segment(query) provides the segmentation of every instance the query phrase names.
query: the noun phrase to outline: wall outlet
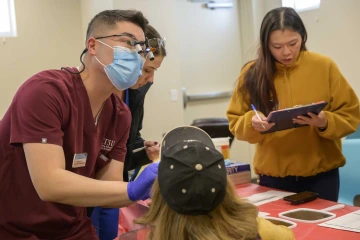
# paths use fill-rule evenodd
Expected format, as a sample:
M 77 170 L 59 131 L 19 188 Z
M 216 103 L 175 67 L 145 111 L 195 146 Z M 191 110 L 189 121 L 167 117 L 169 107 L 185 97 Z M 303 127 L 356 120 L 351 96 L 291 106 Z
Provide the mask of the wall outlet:
M 170 91 L 171 101 L 177 101 L 178 99 L 178 93 L 177 89 L 171 89 Z

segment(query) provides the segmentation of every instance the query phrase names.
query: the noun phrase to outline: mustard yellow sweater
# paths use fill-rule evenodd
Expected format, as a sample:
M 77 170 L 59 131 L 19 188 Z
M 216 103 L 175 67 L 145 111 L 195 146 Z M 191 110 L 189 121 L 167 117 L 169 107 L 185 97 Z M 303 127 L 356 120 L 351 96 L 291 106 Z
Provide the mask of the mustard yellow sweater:
M 340 72 L 336 64 L 329 58 L 313 52 L 304 51 L 300 53 L 296 62 L 286 68 L 283 64 L 276 63 L 277 72 L 274 82 L 279 101 L 279 109 L 288 108 L 298 105 L 304 105 L 314 102 L 327 101 L 328 105 L 324 109 L 328 122 L 328 127 L 324 132 L 315 127 L 309 126 L 300 128 L 276 132 L 262 135 L 252 127 L 251 119 L 255 114 L 244 100 L 242 95 L 238 94 L 236 89 L 243 84 L 244 75 L 251 64 L 247 65 L 241 72 L 237 86 L 230 101 L 227 113 L 231 131 L 237 139 L 257 144 L 254 159 L 254 167 L 257 174 L 263 174 L 276 177 L 293 176 L 310 176 L 345 165 L 345 159 L 341 150 L 341 138 L 355 131 L 360 121 L 359 101 L 353 90 Z

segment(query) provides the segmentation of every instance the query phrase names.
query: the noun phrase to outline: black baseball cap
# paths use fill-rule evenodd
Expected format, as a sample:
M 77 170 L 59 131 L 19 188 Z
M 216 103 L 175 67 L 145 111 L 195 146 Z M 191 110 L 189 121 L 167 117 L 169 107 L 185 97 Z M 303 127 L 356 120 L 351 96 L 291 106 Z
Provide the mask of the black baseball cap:
M 219 205 L 223 200 L 226 194 L 227 176 L 223 156 L 220 152 L 216 150 L 211 138 L 207 133 L 200 129 L 192 126 L 182 126 L 174 129 L 167 133 L 162 140 L 160 152 L 160 162 L 158 176 L 160 191 L 164 199 L 171 209 L 181 214 L 192 215 L 207 215 Z

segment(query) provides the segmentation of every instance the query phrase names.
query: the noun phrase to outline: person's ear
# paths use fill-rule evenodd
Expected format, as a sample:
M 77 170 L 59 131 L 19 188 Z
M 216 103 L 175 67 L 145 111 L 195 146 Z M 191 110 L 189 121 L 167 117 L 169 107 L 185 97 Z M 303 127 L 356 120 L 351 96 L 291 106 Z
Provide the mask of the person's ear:
M 96 54 L 96 39 L 94 37 L 90 37 L 87 41 L 87 45 L 88 53 L 93 56 L 97 55 Z

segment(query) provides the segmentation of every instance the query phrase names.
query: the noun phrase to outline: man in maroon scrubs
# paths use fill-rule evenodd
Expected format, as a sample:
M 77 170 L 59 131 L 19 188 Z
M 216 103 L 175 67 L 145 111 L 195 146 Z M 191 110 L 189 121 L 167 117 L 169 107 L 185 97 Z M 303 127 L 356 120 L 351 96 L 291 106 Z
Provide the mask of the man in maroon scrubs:
M 130 111 L 122 101 L 113 94 L 117 89 L 122 90 L 135 84 L 141 73 L 143 61 L 138 52 L 143 46 L 145 28 L 148 22 L 141 12 L 133 11 L 112 10 L 102 12 L 95 16 L 90 23 L 87 31 L 86 48 L 82 54 L 84 62 L 80 68 L 67 68 L 60 70 L 47 70 L 34 75 L 20 87 L 0 124 L 0 239 L 8 240 L 17 239 L 56 239 L 79 240 L 97 239 L 96 232 L 87 216 L 85 207 L 93 206 L 120 207 L 128 205 L 133 201 L 147 198 L 154 179 L 157 174 L 157 164 L 153 164 L 146 168 L 136 181 L 129 183 L 122 182 L 124 160 L 131 119 Z

